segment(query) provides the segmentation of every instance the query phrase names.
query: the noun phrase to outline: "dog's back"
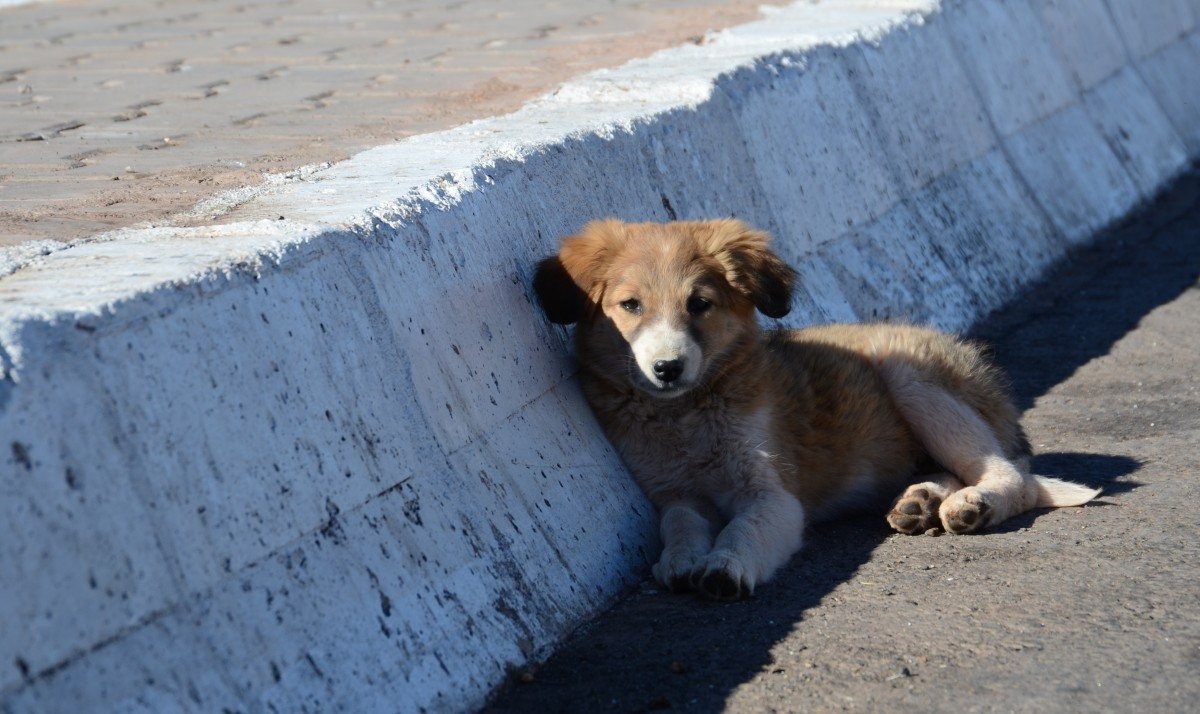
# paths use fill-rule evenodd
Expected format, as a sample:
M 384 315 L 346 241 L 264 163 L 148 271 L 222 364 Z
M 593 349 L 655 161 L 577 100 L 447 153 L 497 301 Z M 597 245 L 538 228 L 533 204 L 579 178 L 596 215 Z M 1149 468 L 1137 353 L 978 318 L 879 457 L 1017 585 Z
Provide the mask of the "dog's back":
M 954 394 L 980 415 L 996 435 L 1007 457 L 1011 459 L 1027 458 L 1031 450 L 1019 423 L 1019 414 L 1012 397 L 1009 381 L 990 359 L 981 344 L 926 328 L 903 324 L 866 323 L 862 324 L 834 324 L 773 333 L 771 343 L 792 342 L 828 345 L 850 351 L 870 363 L 886 377 L 892 364 L 903 363 L 916 369 L 923 378 Z

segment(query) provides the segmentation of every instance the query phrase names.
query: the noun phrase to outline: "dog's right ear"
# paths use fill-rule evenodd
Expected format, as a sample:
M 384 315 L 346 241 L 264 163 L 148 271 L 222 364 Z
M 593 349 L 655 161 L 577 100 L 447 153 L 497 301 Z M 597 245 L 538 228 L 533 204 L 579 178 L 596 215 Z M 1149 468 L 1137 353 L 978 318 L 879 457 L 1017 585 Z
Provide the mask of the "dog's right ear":
M 550 320 L 558 324 L 572 324 L 582 319 L 591 304 L 598 301 L 603 290 L 604 270 L 626 239 L 625 226 L 621 221 L 610 219 L 588 223 L 578 235 L 565 238 L 558 255 L 540 261 L 534 278 L 533 286 L 539 302 Z

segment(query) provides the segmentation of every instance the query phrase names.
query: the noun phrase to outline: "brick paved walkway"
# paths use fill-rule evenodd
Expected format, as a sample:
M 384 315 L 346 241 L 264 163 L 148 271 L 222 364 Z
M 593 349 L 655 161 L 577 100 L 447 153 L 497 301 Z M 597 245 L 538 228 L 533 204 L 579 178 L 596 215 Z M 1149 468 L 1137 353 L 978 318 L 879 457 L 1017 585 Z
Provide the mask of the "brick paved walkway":
M 165 222 L 215 192 L 258 182 L 263 171 L 281 171 L 312 163 L 337 160 L 372 146 L 507 111 L 583 71 L 619 63 L 757 17 L 758 0 L 584 0 L 466 0 L 448 3 L 411 0 L 359 0 L 335 3 L 312 0 L 235 1 L 104 0 L 88 2 L 47 2 L 0 9 L 0 248 L 36 238 L 70 240 L 115 227 Z

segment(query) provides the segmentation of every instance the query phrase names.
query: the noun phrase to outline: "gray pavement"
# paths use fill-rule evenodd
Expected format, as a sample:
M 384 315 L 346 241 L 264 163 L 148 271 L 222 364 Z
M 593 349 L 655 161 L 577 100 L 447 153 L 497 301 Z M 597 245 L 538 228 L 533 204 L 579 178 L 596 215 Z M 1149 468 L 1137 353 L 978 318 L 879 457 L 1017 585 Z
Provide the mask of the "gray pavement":
M 259 1 L 75 0 L 0 8 L 0 249 L 34 239 L 72 240 L 117 227 L 193 221 L 183 213 L 211 194 L 260 182 L 263 171 L 286 172 L 303 165 L 339 160 L 366 148 L 516 109 L 525 101 L 584 71 L 619 64 L 758 17 L 759 0 L 460 0 L 453 2 L 410 0 L 267 0 Z
M 662 594 L 647 584 L 579 633 L 542 667 L 516 673 L 490 711 L 641 711 L 665 709 L 692 712 L 907 711 L 934 712 L 1187 712 L 1200 710 L 1200 554 L 1196 500 L 1200 489 L 1200 179 L 1200 174 L 1189 176 L 1154 206 L 1065 263 L 1038 289 L 978 327 L 1015 380 L 1038 471 L 1105 487 L 1100 500 L 1084 508 L 1033 511 L 985 535 L 935 538 L 891 535 L 879 513 L 813 527 L 802 555 L 751 600 L 728 605 Z

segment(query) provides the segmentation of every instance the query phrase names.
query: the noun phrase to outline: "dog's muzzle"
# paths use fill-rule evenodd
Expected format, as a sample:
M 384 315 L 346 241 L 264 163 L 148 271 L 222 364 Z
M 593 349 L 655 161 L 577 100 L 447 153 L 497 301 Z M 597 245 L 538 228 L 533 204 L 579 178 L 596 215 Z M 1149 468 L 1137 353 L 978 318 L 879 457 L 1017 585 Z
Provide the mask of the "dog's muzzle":
M 697 378 L 702 357 L 701 348 L 687 332 L 660 321 L 644 329 L 634 340 L 631 346 L 634 357 L 644 381 L 651 392 L 672 392 L 689 387 Z

